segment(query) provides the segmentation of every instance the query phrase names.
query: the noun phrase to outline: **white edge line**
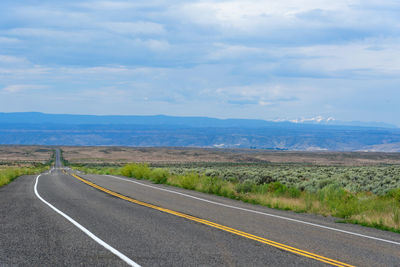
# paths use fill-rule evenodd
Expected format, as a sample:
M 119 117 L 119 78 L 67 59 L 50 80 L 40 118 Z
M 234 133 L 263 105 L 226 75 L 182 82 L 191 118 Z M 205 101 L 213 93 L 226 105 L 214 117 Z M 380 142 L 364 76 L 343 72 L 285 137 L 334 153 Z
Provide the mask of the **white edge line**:
M 393 244 L 400 245 L 400 242 L 393 241 L 379 238 L 348 231 L 339 229 L 318 224 L 308 222 L 300 220 L 282 216 L 272 214 L 253 210 L 234 206 L 213 201 L 197 197 L 183 193 L 154 186 L 141 183 L 133 180 L 129 180 L 111 175 L 106 175 L 106 176 L 125 181 L 130 182 L 155 189 L 172 193 L 180 195 L 198 200 L 209 203 L 221 206 L 230 208 L 249 212 L 263 215 L 276 218 L 299 223 L 312 226 L 330 230 L 347 234 L 375 240 Z
M 41 174 L 36 177 L 36 181 L 34 187 L 34 191 L 37 197 L 43 202 L 59 214 L 65 218 L 73 224 L 91 238 L 99 244 L 111 252 L 122 260 L 130 266 L 139 267 L 141 266 L 139 265 L 117 250 L 103 241 L 83 226 L 67 215 L 61 211 L 56 208 L 51 204 L 42 198 L 39 194 L 37 190 L 38 181 Z

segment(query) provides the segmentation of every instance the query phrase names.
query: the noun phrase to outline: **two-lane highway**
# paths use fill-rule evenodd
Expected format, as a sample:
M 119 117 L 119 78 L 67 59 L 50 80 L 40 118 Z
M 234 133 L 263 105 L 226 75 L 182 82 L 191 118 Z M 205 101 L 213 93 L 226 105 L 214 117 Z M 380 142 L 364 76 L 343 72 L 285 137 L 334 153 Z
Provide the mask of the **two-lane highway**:
M 273 210 L 205 194 L 119 177 L 96 175 L 71 175 L 63 170 L 57 153 L 56 169 L 39 176 L 25 176 L 0 189 L 1 228 L 0 233 L 0 265 L 70 266 L 81 265 L 102 265 L 113 266 L 133 264 L 144 266 L 312 266 L 327 265 L 346 266 L 350 265 L 365 266 L 398 266 L 400 259 L 400 235 L 354 225 L 336 224 L 329 218 Z
M 204 265 L 221 266 L 301 265 L 305 266 L 318 265 L 318 262 L 273 248 L 262 244 L 197 223 L 118 199 L 86 185 L 69 175 L 65 175 L 60 171 L 56 170 L 47 175 L 40 175 L 36 190 L 42 198 L 87 229 L 110 246 L 141 266 L 193 266 Z M 1 214 L 0 265 L 54 266 L 97 265 L 111 266 L 124 265 L 123 261 L 38 199 L 33 192 L 36 177 L 26 176 L 18 179 L 8 186 L 1 189 Z

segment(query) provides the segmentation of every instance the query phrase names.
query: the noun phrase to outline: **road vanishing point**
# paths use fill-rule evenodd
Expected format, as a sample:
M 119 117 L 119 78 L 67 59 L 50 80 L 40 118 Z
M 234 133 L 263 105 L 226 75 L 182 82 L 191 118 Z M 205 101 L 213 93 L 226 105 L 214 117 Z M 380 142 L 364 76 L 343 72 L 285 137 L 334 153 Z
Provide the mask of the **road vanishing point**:
M 59 149 L 57 150 L 55 166 L 49 171 L 37 176 L 23 176 L 6 186 L 0 188 L 0 266 L 194 266 L 380 266 L 400 266 L 400 234 L 349 224 L 337 224 L 333 218 L 275 210 L 220 197 L 163 185 L 156 185 L 146 181 L 106 175 L 85 175 L 62 166 Z

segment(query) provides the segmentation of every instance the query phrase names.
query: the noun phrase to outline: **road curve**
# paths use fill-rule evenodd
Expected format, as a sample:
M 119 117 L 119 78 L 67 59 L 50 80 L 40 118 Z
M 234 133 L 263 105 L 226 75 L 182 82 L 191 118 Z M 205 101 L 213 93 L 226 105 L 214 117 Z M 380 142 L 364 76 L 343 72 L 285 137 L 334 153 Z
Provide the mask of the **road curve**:
M 400 235 L 354 225 L 336 224 L 332 219 L 315 216 L 273 210 L 218 197 L 171 187 L 123 178 L 98 175 L 79 175 L 74 177 L 60 169 L 56 169 L 40 176 L 25 176 L 0 189 L 0 225 L 0 266 L 14 265 L 29 266 L 69 266 L 74 265 L 125 266 L 133 262 L 142 266 L 296 266 L 313 266 L 330 265 L 321 261 L 249 238 L 244 235 L 237 235 L 238 231 L 346 264 L 360 266 L 397 266 L 400 260 Z M 346 231 L 340 232 L 281 218 L 288 218 Z M 54 209 L 59 210 L 78 224 L 73 223 Z M 131 262 L 123 260 L 115 251 L 127 257 Z M 96 241 L 93 236 L 104 242 L 107 246 Z M 270 214 L 283 217 L 271 217 L 262 213 Z M 61 168 L 61 163 L 57 160 L 56 166 Z M 77 224 L 83 227 L 87 232 L 79 228 Z M 133 204 L 129 199 L 138 200 Z M 231 233 L 225 229 L 235 229 Z M 191 220 L 192 216 L 200 221 Z M 186 217 L 176 215 L 183 213 Z M 174 211 L 169 214 L 166 210 Z M 214 225 L 224 226 L 219 228 Z
M 197 223 L 118 199 L 86 185 L 72 177 L 53 170 L 51 174 L 41 176 L 36 189 L 41 197 L 66 214 L 99 238 L 141 266 L 196 266 L 200 265 L 213 266 L 263 266 L 267 265 L 274 266 L 280 265 L 295 266 L 319 266 L 319 262 L 258 243 L 248 239 Z M 50 208 L 36 197 L 33 190 L 36 180 L 36 176 L 24 176 L 7 186 L 0 189 L 1 211 L 0 265 L 45 266 L 73 266 L 80 265 L 113 266 L 124 266 L 127 264 L 114 254 L 100 245 L 70 222 Z
M 281 211 L 248 204 L 216 196 L 199 193 L 177 188 L 173 188 L 163 185 L 155 185 L 145 181 L 138 181 L 127 178 L 97 175 L 81 175 L 85 180 L 122 195 L 161 207 L 193 216 L 236 229 L 277 242 L 349 264 L 359 266 L 397 266 L 400 261 L 400 235 L 393 233 L 356 225 L 335 223 L 335 219 L 318 216 Z M 288 218 L 296 221 L 287 220 L 281 218 Z M 310 223 L 315 225 L 304 224 L 300 222 Z M 231 208 L 236 207 L 241 208 L 241 210 Z M 220 203 L 225 206 L 213 204 Z M 278 217 L 272 217 L 267 215 L 273 215 Z M 256 211 L 256 213 L 248 211 Z M 327 227 L 322 228 L 317 226 Z

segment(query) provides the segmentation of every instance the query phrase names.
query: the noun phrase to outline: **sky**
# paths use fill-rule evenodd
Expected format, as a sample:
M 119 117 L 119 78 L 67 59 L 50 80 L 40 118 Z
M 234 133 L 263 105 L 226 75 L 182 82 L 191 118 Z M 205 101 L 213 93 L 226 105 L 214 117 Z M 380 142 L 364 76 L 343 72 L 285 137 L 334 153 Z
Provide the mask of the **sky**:
M 335 0 L 295 0 L 277 1 L 273 0 L 201 1 L 160 0 L 108 1 L 1 0 L 0 5 L 0 112 L 35 111 L 49 113 L 131 115 L 148 115 L 161 114 L 183 116 L 205 116 L 221 118 L 249 118 L 271 120 L 301 120 L 315 118 L 332 118 L 342 121 L 377 121 L 400 125 L 400 0 Z

